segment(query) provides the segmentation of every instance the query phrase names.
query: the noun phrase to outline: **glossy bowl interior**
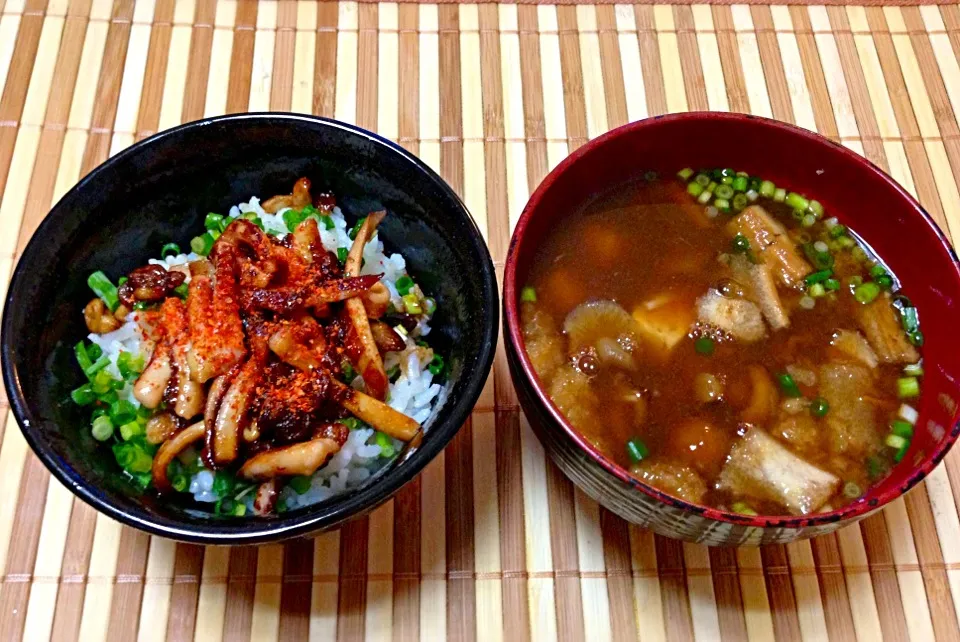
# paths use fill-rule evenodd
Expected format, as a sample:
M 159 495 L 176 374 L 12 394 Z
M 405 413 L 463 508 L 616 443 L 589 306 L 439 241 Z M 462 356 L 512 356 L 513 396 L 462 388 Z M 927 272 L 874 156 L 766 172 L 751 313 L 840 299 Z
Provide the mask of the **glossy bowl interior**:
M 739 114 L 689 113 L 654 118 L 626 125 L 584 145 L 552 171 L 531 198 L 516 227 L 508 255 L 504 284 L 504 316 L 508 359 L 520 399 L 546 449 L 565 472 L 587 492 L 627 519 L 650 526 L 662 534 L 715 544 L 786 541 L 828 531 L 879 508 L 916 484 L 942 459 L 957 436 L 960 392 L 960 266 L 944 235 L 918 203 L 877 167 L 845 148 L 808 131 L 773 121 Z M 910 452 L 890 476 L 874 487 L 861 500 L 836 511 L 804 517 L 764 516 L 752 518 L 682 502 L 638 481 L 583 439 L 548 399 L 523 348 L 518 299 L 538 245 L 551 228 L 593 196 L 654 170 L 666 177 L 685 167 L 735 167 L 820 200 L 826 210 L 859 233 L 898 276 L 905 292 L 918 308 L 925 338 L 923 391 L 918 408 L 920 416 Z
M 473 407 L 491 364 L 498 326 L 497 288 L 491 259 L 478 229 L 458 197 L 433 171 L 402 149 L 361 129 L 313 117 L 277 114 L 246 114 L 199 121 L 159 134 L 116 155 L 86 177 L 59 202 L 41 224 L 20 258 L 6 301 L 2 329 L 3 373 L 12 408 L 29 444 L 54 475 L 85 501 L 113 518 L 155 534 L 194 542 L 230 544 L 270 541 L 327 528 L 374 508 L 407 482 L 450 441 Z M 450 366 L 442 407 L 427 423 L 427 432 L 418 448 L 407 448 L 375 482 L 322 504 L 266 518 L 217 519 L 188 510 L 187 504 L 138 493 L 120 476 L 111 452 L 91 439 L 87 415 L 69 401 L 69 393 L 84 377 L 72 359 L 72 346 L 87 334 L 81 310 L 92 295 L 86 284 L 87 275 L 100 268 L 115 279 L 159 254 L 160 247 L 171 240 L 184 247 L 201 230 L 206 212 L 222 212 L 251 197 L 287 193 L 300 175 L 310 177 L 315 193 L 332 190 L 349 221 L 383 207 L 389 212 L 379 231 L 388 251 L 402 252 L 415 279 L 439 302 L 429 338 Z

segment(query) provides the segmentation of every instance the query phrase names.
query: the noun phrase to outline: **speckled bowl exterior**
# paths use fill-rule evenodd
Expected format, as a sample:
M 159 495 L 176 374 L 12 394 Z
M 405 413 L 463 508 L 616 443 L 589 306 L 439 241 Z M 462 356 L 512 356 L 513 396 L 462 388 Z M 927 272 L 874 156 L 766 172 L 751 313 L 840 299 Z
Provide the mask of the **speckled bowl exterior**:
M 872 163 L 841 146 L 801 128 L 753 116 L 704 112 L 669 115 L 635 122 L 605 134 L 577 150 L 550 173 L 534 193 L 517 223 L 507 257 L 503 294 L 506 352 L 512 378 L 525 413 L 551 459 L 583 491 L 624 519 L 649 528 L 662 535 L 710 545 L 753 545 L 788 542 L 821 535 L 866 517 L 919 483 L 944 457 L 960 432 L 960 262 L 945 236 L 917 201 Z M 541 238 L 568 213 L 591 196 L 654 171 L 666 177 L 687 167 L 732 167 L 768 178 L 778 184 L 818 199 L 830 213 L 859 233 L 891 268 L 918 309 L 925 338 L 923 391 L 917 407 L 919 416 L 910 452 L 888 477 L 871 488 L 860 500 L 834 511 L 806 516 L 746 516 L 685 502 L 641 482 L 605 456 L 577 433 L 547 396 L 524 350 L 518 298 Z
M 326 529 L 374 509 L 410 480 L 447 445 L 469 416 L 488 374 L 496 344 L 499 308 L 494 267 L 481 233 L 454 191 L 420 160 L 394 144 L 357 127 L 311 116 L 274 113 L 233 115 L 199 121 L 160 133 L 117 154 L 84 178 L 57 203 L 38 228 L 19 260 L 6 300 L 2 326 L 3 378 L 13 411 L 29 445 L 50 471 L 79 497 L 108 516 L 156 535 L 205 544 L 237 544 L 269 542 Z M 87 334 L 81 311 L 92 296 L 86 284 L 87 275 L 99 269 L 116 278 L 158 255 L 163 244 L 173 241 L 185 248 L 202 229 L 206 212 L 226 212 L 235 203 L 286 192 L 300 175 L 310 178 L 315 192 L 332 191 L 349 220 L 383 208 L 389 212 L 378 233 L 390 252 L 402 252 L 412 275 L 439 303 L 429 338 L 449 366 L 445 397 L 418 447 L 408 447 L 371 483 L 315 506 L 266 517 L 218 518 L 193 511 L 183 495 L 168 501 L 140 492 L 122 478 L 110 449 L 99 446 L 90 435 L 88 415 L 69 401 L 69 392 L 84 380 L 72 357 L 72 346 Z

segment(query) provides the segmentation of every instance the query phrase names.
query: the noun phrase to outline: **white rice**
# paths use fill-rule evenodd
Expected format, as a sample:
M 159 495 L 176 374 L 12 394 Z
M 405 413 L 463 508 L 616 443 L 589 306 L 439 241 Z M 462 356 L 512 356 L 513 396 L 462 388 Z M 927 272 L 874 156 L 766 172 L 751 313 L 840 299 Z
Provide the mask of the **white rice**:
M 279 500 L 288 510 L 317 503 L 359 486 L 368 480 L 390 461 L 381 456 L 381 447 L 371 442 L 376 431 L 362 424 L 360 428 L 351 431 L 344 445 L 327 463 L 313 474 L 309 489 L 301 495 L 288 485 L 280 493 Z M 425 315 L 413 331 L 408 332 L 398 327 L 408 346 L 403 351 L 386 354 L 384 359 L 386 370 L 399 365 L 401 373 L 397 380 L 390 384 L 387 400 L 392 408 L 411 417 L 426 428 L 433 411 L 441 405 L 445 397 L 443 386 L 433 382 L 434 376 L 427 367 L 433 356 L 431 349 L 416 345 L 415 340 L 430 333 L 429 317 Z M 152 347 L 144 338 L 136 321 L 137 313 L 133 311 L 119 329 L 103 335 L 89 334 L 88 339 L 99 346 L 110 360 L 107 370 L 114 378 L 122 378 L 117 367 L 117 359 L 122 351 L 149 358 Z M 394 306 L 401 307 L 402 301 L 394 283 L 407 273 L 405 259 L 399 254 L 386 255 L 383 244 L 376 233 L 364 248 L 363 255 L 365 262 L 360 274 L 383 274 L 382 281 L 390 291 Z M 282 216 L 286 209 L 270 215 L 262 209 L 258 198 L 254 197 L 247 202 L 232 207 L 228 215 L 233 219 L 251 211 L 258 216 L 268 232 L 282 238 L 289 233 Z M 336 253 L 338 248 L 351 246 L 347 223 L 340 209 L 335 207 L 331 215 L 334 228 L 328 231 L 323 224 L 319 225 L 321 240 L 326 250 Z M 188 490 L 197 502 L 212 503 L 222 498 L 213 490 L 215 474 L 205 469 L 192 475 Z M 168 270 L 201 258 L 193 252 L 160 259 L 150 259 L 148 263 L 162 266 Z M 132 385 L 128 383 L 117 395 L 139 406 L 132 394 Z M 249 493 L 240 500 L 251 510 L 254 493 Z M 363 390 L 363 380 L 358 376 L 351 384 Z M 394 452 L 398 453 L 405 444 L 394 439 Z

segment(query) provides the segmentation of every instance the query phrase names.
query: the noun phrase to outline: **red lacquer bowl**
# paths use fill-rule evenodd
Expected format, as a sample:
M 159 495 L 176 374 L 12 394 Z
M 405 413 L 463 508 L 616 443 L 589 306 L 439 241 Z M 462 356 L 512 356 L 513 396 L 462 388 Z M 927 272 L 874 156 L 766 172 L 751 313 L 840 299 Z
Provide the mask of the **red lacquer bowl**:
M 869 515 L 918 484 L 943 458 L 960 433 L 960 338 L 960 263 L 945 236 L 916 200 L 872 163 L 845 148 L 806 130 L 767 119 L 738 114 L 686 113 L 647 119 L 618 128 L 578 149 L 549 174 L 530 199 L 513 234 L 506 265 L 503 296 L 507 355 L 511 372 L 523 408 L 550 457 L 573 482 L 606 507 L 626 519 L 667 536 L 714 545 L 783 543 L 827 533 Z M 746 516 L 688 503 L 663 493 L 635 479 L 576 432 L 546 395 L 523 347 L 518 300 L 538 244 L 552 226 L 594 194 L 636 178 L 651 170 L 667 175 L 685 167 L 736 167 L 819 200 L 829 212 L 860 234 L 900 278 L 905 292 L 918 308 L 925 338 L 923 387 L 916 430 L 909 453 L 884 481 L 871 488 L 861 500 L 832 512 L 805 516 Z

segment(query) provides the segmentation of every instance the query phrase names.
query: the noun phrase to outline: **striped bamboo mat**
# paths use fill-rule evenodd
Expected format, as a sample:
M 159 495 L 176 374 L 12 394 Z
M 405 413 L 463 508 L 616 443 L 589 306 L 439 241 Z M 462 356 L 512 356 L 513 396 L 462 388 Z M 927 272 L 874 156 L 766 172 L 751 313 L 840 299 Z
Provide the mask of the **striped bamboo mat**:
M 291 110 L 333 116 L 380 132 L 421 156 L 464 196 L 501 268 L 512 226 L 532 188 L 569 151 L 609 128 L 650 115 L 690 109 L 736 110 L 766 115 L 815 129 L 869 157 L 914 193 L 946 230 L 960 236 L 960 11 L 958 7 L 551 5 L 360 4 L 347 2 L 212 0 L 0 0 L 0 267 L 3 285 L 23 245 L 55 199 L 107 156 L 160 129 L 208 115 L 249 110 Z M 960 640 L 960 449 L 909 496 L 859 524 L 818 540 L 762 549 L 714 550 L 664 539 L 624 523 L 577 492 L 549 463 L 518 409 L 501 351 L 478 407 L 450 447 L 391 502 L 364 519 L 317 538 L 261 548 L 209 549 L 151 538 L 95 514 L 50 477 L 28 450 L 4 400 L 0 472 L 0 640 L 272 640 L 303 639 L 648 640 Z

